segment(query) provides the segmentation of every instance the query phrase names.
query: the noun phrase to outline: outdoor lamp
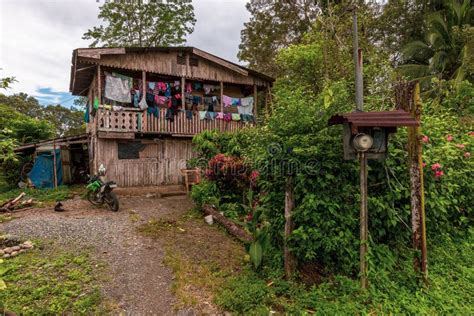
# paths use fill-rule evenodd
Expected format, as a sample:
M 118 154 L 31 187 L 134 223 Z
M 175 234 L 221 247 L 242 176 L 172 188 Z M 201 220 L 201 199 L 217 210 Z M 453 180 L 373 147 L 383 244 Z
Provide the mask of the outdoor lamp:
M 355 149 L 359 152 L 365 152 L 369 150 L 372 147 L 373 143 L 373 138 L 369 135 L 363 133 L 359 133 L 354 137 L 353 141 L 353 145 Z

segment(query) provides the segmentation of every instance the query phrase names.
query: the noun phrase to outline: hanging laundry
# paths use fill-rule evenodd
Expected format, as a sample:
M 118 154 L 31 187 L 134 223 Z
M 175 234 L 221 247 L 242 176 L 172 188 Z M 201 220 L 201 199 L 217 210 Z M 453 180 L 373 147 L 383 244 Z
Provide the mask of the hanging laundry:
M 143 95 L 141 100 L 138 105 L 138 109 L 139 108 L 143 111 L 148 108 L 148 107 L 145 95 Z
M 167 97 L 171 97 L 171 85 L 168 83 L 166 83 L 166 87 L 165 96 Z
M 148 107 L 147 109 L 147 113 L 150 115 L 152 115 L 157 118 L 159 117 L 159 108 L 155 107 Z
M 193 105 L 198 105 L 202 104 L 202 97 L 200 96 L 193 96 Z
M 223 103 L 225 107 L 230 107 L 232 104 L 232 98 L 228 96 L 224 95 L 223 98 Z
M 89 108 L 89 104 L 86 105 L 86 110 L 84 114 L 84 121 L 85 123 L 89 123 L 90 121 Z
M 185 92 L 188 93 L 192 93 L 192 87 L 191 83 L 186 83 L 186 85 Z
M 196 82 L 194 84 L 194 90 L 201 90 L 202 88 L 202 83 Z
M 123 111 L 124 108 L 121 106 L 119 106 L 113 105 L 112 108 L 113 111 L 118 111 L 116 112 L 120 111 Z
M 140 91 L 135 89 L 133 94 L 133 103 L 134 107 L 138 107 L 138 106 L 140 99 Z
M 242 98 L 241 101 L 241 106 L 238 107 L 238 110 L 239 114 L 243 114 L 252 115 L 253 111 L 254 98 L 252 97 L 248 97 L 246 98 Z
M 244 122 L 254 122 L 254 118 L 253 115 L 249 114 L 241 114 L 240 117 L 241 115 L 241 120 Z
M 232 98 L 232 106 L 240 106 L 241 104 L 241 102 L 240 98 Z
M 217 112 L 216 119 L 222 119 L 223 121 L 224 117 L 224 113 L 222 112 Z
M 200 120 L 204 120 L 206 117 L 206 115 L 207 111 L 199 111 L 199 114 Z
M 151 93 L 147 92 L 146 95 L 146 102 L 148 106 L 154 106 L 156 105 L 155 100 L 155 95 Z
M 241 119 L 240 114 L 236 113 L 232 113 L 232 121 L 240 121 Z
M 229 122 L 232 120 L 232 114 L 230 113 L 224 113 L 224 121 Z
M 96 97 L 94 99 L 94 104 L 93 106 L 95 110 L 98 110 L 99 106 L 99 99 L 100 98 Z
M 211 92 L 215 90 L 215 86 L 213 85 L 208 84 L 204 84 L 203 87 L 205 94 L 209 94 Z
M 131 103 L 131 92 L 130 94 L 131 87 L 130 80 L 119 77 L 115 77 L 108 73 L 106 73 L 105 86 L 105 97 L 111 100 L 123 103 Z
M 148 89 L 154 91 L 155 89 L 155 87 L 156 83 L 154 82 L 148 82 Z
M 186 110 L 186 119 L 191 120 L 192 120 L 193 116 L 193 111 L 189 110 Z

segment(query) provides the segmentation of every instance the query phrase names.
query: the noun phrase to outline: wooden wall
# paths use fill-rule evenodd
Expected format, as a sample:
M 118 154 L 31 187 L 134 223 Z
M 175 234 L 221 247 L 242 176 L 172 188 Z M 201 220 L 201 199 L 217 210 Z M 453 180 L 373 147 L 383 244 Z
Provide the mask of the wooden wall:
M 121 187 L 162 185 L 183 183 L 180 170 L 186 167 L 186 161 L 195 155 L 192 148 L 192 144 L 190 139 L 162 139 L 154 141 L 148 140 L 140 140 L 146 146 L 139 154 L 141 159 L 118 159 L 118 142 L 123 142 L 126 140 L 103 139 L 99 138 L 97 141 L 97 155 L 96 160 L 98 165 L 103 164 L 107 169 L 107 174 L 105 178 L 110 181 L 115 181 Z
M 270 85 L 270 82 L 264 80 L 250 74 L 244 75 L 216 64 L 204 58 L 194 55 L 199 61 L 198 66 L 190 66 L 187 62 L 185 65 L 177 64 L 177 52 L 158 52 L 136 53 L 131 52 L 121 55 L 102 55 L 100 59 L 81 57 L 81 62 L 94 64 L 98 64 L 109 67 L 139 71 L 144 71 L 152 73 L 171 76 L 184 77 L 190 79 L 220 82 L 249 85 L 257 84 L 255 85 L 265 87 Z M 188 59 L 190 54 L 188 52 Z

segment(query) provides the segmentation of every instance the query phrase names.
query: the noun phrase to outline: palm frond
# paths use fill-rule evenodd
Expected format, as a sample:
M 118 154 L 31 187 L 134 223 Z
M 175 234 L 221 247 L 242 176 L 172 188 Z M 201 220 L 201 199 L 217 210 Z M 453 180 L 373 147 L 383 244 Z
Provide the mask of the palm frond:
M 414 41 L 409 43 L 403 47 L 402 52 L 403 57 L 406 61 L 413 60 L 423 62 L 428 60 L 433 54 L 434 53 L 432 49 L 425 43 L 421 41 Z

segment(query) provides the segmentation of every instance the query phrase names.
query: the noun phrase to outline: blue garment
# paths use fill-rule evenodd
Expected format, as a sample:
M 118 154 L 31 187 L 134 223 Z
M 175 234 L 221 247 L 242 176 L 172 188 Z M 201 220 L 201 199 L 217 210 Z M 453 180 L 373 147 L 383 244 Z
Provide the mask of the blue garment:
M 166 87 L 165 96 L 167 97 L 171 97 L 171 84 L 167 83 L 166 82 Z
M 89 104 L 86 105 L 86 110 L 84 116 L 84 121 L 85 123 L 89 123 L 90 121 L 89 106 Z
M 159 116 L 159 111 L 158 107 L 148 107 L 147 109 L 147 113 L 150 115 L 152 115 L 156 117 L 157 119 Z
M 242 121 L 245 122 L 254 122 L 254 118 L 253 115 L 249 114 L 240 114 L 241 118 Z
M 139 90 L 135 90 L 133 96 L 133 103 L 134 107 L 138 107 L 140 99 L 140 92 Z
M 188 120 L 192 120 L 193 116 L 193 111 L 190 110 L 186 110 L 186 117 Z
M 149 107 L 154 107 L 155 105 L 155 96 L 152 94 L 147 92 L 146 95 L 146 102 Z

